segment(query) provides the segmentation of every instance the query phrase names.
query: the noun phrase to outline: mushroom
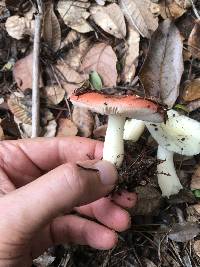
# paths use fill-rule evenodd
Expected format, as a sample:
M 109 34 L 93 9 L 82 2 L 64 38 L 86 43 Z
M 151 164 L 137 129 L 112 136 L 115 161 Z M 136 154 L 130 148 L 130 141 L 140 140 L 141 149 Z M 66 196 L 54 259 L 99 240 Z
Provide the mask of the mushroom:
M 109 115 L 108 121 L 108 125 L 106 134 L 105 139 L 103 153 L 103 159 L 109 161 L 114 164 L 119 168 L 123 160 L 124 154 L 123 134 L 124 130 L 125 118 L 135 118 L 141 120 L 156 122 L 163 122 L 163 113 L 159 106 L 150 101 L 141 98 L 137 96 L 131 95 L 121 96 L 111 95 L 107 95 L 99 93 L 93 92 L 89 92 L 77 96 L 75 95 L 71 96 L 70 99 L 73 104 L 80 107 L 84 107 L 98 113 L 102 114 Z
M 135 119 L 129 119 L 131 120 L 126 120 L 124 127 L 124 131 L 123 138 L 125 140 L 132 140 L 133 142 L 137 142 L 144 131 L 145 127 L 145 125 L 144 121 Z
M 182 115 L 172 109 L 167 112 L 168 118 L 166 123 L 145 123 L 149 131 L 153 137 L 157 142 L 159 144 L 157 156 L 159 160 L 162 160 L 162 162 L 158 164 L 157 168 L 158 174 L 158 182 L 162 192 L 162 195 L 169 197 L 170 195 L 177 194 L 182 188 L 182 186 L 176 173 L 176 172 L 173 160 L 173 155 L 175 152 L 182 155 L 192 156 L 200 153 L 200 123 L 186 116 Z

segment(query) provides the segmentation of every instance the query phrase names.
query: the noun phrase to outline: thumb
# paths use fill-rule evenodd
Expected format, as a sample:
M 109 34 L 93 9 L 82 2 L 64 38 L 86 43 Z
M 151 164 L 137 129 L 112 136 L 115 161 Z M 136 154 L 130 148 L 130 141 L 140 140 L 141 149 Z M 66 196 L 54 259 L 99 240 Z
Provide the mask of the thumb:
M 45 225 L 62 212 L 68 212 L 77 206 L 92 202 L 106 195 L 112 190 L 117 179 L 117 172 L 114 166 L 110 163 L 106 161 L 88 161 L 77 164 L 68 163 L 60 166 L 25 186 L 12 192 L 0 199 L 0 212 L 4 218 L 0 223 L 0 229 L 2 229 L 4 223 L 7 230 L 12 223 L 11 228 L 13 230 L 13 221 L 15 225 L 15 229 L 22 230 L 23 228 L 23 233 L 31 235 L 40 228 Z

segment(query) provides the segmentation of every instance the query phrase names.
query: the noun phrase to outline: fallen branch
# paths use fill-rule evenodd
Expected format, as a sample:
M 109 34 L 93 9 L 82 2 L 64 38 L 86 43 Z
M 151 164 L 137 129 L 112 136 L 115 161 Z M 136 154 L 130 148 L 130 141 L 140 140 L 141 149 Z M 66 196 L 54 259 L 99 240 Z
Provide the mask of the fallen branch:
M 34 36 L 33 57 L 33 70 L 32 91 L 32 138 L 36 137 L 39 135 L 40 123 L 40 102 L 39 81 L 39 69 L 40 41 L 41 31 L 42 19 L 43 11 L 42 6 L 42 2 L 39 0 L 37 0 L 38 10 L 36 15 L 35 16 L 35 29 Z

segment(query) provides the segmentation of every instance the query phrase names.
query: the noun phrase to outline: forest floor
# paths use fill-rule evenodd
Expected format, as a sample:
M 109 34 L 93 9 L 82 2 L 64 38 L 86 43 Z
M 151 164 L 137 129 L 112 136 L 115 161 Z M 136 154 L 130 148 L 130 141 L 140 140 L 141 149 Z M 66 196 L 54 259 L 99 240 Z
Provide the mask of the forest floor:
M 40 106 L 39 136 L 47 137 L 72 136 L 78 135 L 104 141 L 107 124 L 107 116 L 100 115 L 92 111 L 75 106 L 69 101 L 72 94 L 81 95 L 87 92 L 95 92 L 117 96 L 137 95 L 159 105 L 166 112 L 172 108 L 182 114 L 200 123 L 200 0 L 75 0 L 43 1 L 43 7 L 40 42 L 40 69 L 39 76 L 32 72 L 35 55 L 33 51 L 33 43 L 36 33 L 35 15 L 40 1 L 32 0 L 0 0 L 0 140 L 9 140 L 23 138 L 30 138 L 33 129 L 32 112 L 32 83 L 33 79 L 39 80 L 38 87 L 40 91 L 40 103 L 33 103 Z M 179 193 L 168 198 L 162 196 L 157 180 L 157 151 L 158 145 L 146 128 L 137 142 L 125 141 L 125 158 L 119 172 L 120 181 L 115 190 L 119 195 L 124 190 L 137 193 L 138 199 L 136 207 L 130 210 L 132 217 L 132 224 L 129 230 L 119 234 L 119 241 L 116 247 L 108 251 L 99 251 L 83 246 L 58 247 L 52 248 L 36 261 L 34 266 L 41 267 L 180 267 L 200 267 L 200 155 L 193 156 L 174 154 L 174 163 L 183 188 Z

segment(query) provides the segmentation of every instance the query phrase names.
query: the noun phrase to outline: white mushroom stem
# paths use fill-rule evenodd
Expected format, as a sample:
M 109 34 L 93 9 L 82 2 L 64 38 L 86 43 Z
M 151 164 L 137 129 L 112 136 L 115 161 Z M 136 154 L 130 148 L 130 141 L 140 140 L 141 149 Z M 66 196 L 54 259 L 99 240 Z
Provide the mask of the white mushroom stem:
M 133 142 L 137 142 L 141 136 L 144 131 L 145 127 L 145 125 L 144 121 L 133 119 L 129 120 L 126 120 L 124 127 L 124 132 L 123 139 L 126 140 L 132 140 Z
M 114 115 L 109 115 L 108 120 L 108 125 L 105 138 L 103 153 L 103 159 L 108 161 L 114 164 L 118 169 L 121 165 L 124 157 L 124 148 L 123 135 L 125 120 L 125 118 L 120 116 Z
M 160 146 L 158 148 L 157 155 L 157 159 L 163 161 L 157 165 L 157 169 L 158 183 L 161 189 L 162 193 L 162 195 L 168 197 L 172 195 L 176 194 L 183 188 L 177 175 L 176 172 L 173 159 L 173 155 L 174 153 Z

